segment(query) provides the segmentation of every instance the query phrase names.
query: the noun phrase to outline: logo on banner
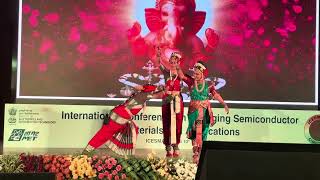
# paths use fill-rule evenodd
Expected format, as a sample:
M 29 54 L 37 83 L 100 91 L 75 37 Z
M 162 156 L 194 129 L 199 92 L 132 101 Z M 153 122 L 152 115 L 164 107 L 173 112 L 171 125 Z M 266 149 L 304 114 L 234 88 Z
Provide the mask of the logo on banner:
M 8 110 L 10 117 L 8 121 L 10 123 L 16 123 L 16 118 L 15 118 L 17 111 L 17 109 L 13 108 L 11 108 Z
M 315 115 L 311 117 L 310 117 L 306 123 L 305 126 L 304 130 L 305 132 L 305 136 L 310 143 L 316 144 L 320 144 L 320 115 Z
M 24 129 L 13 129 L 13 130 L 8 140 L 9 141 L 35 141 L 38 137 L 39 132 L 37 131 L 27 131 Z

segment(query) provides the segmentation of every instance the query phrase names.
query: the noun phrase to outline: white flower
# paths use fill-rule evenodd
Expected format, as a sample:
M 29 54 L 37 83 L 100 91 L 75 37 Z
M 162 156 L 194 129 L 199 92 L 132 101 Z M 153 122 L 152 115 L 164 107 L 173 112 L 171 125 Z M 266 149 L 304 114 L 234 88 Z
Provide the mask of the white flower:
M 188 175 L 191 177 L 195 177 L 195 173 L 191 171 L 188 171 Z
M 179 159 L 177 162 L 181 164 L 185 162 L 184 159 Z
M 185 169 L 180 167 L 181 168 L 177 168 L 176 171 L 179 177 L 182 177 L 186 174 Z
M 185 163 L 185 169 L 190 170 L 192 168 L 190 164 L 189 163 Z

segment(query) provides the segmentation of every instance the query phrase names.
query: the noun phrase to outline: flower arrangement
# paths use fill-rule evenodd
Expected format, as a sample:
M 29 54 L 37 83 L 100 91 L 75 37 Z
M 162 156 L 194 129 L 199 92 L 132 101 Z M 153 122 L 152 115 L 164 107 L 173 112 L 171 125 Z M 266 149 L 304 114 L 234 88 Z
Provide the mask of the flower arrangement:
M 99 157 L 96 155 L 95 155 L 91 157 L 93 158 L 89 158 L 89 162 L 93 164 L 92 165 L 93 169 L 97 172 L 98 179 L 113 179 L 117 180 L 121 179 L 125 179 L 127 178 L 125 173 L 124 173 L 121 165 L 119 164 L 117 159 L 109 156 L 107 155 Z
M 70 170 L 72 174 L 72 178 L 74 179 L 78 179 L 79 177 L 82 179 L 85 177 L 91 178 L 96 177 L 96 172 L 91 165 L 90 158 L 89 159 L 87 155 L 81 155 L 73 158 L 69 167 L 69 171 Z
M 178 159 L 180 160 L 177 160 L 172 163 L 175 169 L 176 169 L 176 173 L 180 180 L 181 179 L 191 180 L 195 178 L 197 170 L 197 165 L 194 163 L 190 163 L 187 161 L 183 159 Z
M 53 155 L 43 155 L 43 165 L 45 172 L 51 172 L 56 174 L 56 179 L 58 180 L 63 179 L 67 179 L 71 177 L 69 167 L 71 163 L 71 156 Z
M 0 155 L 0 173 L 39 172 L 47 172 L 56 173 L 56 180 L 71 179 L 95 179 L 119 180 L 123 179 L 138 180 L 155 180 L 162 179 L 177 180 L 184 179 L 191 180 L 195 178 L 197 165 L 189 162 L 183 159 L 168 159 L 155 156 L 155 154 L 148 154 L 147 159 L 133 157 L 127 158 L 115 158 L 108 155 L 101 156 L 93 155 L 73 155 L 75 156 L 67 155 L 32 155 L 23 153 L 19 155 Z
M 24 153 L 23 153 L 19 155 L 19 157 L 21 161 L 24 166 L 23 171 L 26 172 L 44 172 L 43 157 L 43 156 L 39 155 L 41 156 L 32 155 L 28 155 Z
M 195 176 L 197 169 L 197 165 L 193 163 L 189 163 L 189 162 L 183 159 L 167 159 L 156 157 L 154 153 L 150 153 L 152 154 L 148 154 L 148 160 L 151 164 L 152 168 L 159 173 L 162 178 L 170 180 L 175 180 L 186 179 L 191 180 L 195 178 Z
M 24 165 L 21 162 L 19 155 L 0 155 L 0 173 L 18 173 L 23 172 Z

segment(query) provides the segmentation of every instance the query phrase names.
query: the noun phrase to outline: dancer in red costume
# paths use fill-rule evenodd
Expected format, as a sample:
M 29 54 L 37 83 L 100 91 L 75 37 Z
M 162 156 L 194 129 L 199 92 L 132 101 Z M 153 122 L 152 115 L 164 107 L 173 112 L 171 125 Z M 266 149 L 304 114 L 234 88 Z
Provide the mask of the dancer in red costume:
M 183 99 L 181 93 L 181 80 L 178 76 L 176 68 L 180 62 L 181 56 L 177 53 L 172 53 L 168 63 L 160 59 L 161 55 L 160 49 L 158 48 L 157 58 L 160 65 L 160 69 L 164 75 L 165 81 L 165 93 L 161 100 L 163 100 L 162 107 L 162 116 L 164 144 L 166 149 L 166 157 L 178 157 L 180 154 L 179 150 L 179 146 L 182 130 L 183 114 L 184 110 Z
M 90 152 L 104 144 L 108 147 L 114 152 L 120 155 L 134 155 L 135 151 L 135 146 L 138 133 L 138 128 L 135 122 L 132 120 L 133 116 L 140 112 L 144 108 L 144 104 L 148 99 L 157 98 L 163 94 L 162 90 L 155 92 L 157 86 L 149 85 L 142 86 L 138 86 L 135 88 L 141 91 L 135 93 L 128 98 L 124 103 L 119 105 L 112 109 L 109 115 L 109 120 L 106 122 L 104 122 L 102 127 L 94 136 L 89 142 L 84 151 L 84 153 Z

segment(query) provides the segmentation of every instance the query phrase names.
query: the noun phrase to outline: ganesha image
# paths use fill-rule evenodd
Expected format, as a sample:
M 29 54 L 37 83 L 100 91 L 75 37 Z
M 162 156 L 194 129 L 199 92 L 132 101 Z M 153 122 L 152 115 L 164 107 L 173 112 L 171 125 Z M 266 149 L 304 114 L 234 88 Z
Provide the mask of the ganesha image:
M 205 46 L 202 40 L 196 35 L 203 26 L 206 16 L 206 12 L 200 11 L 196 11 L 196 5 L 195 0 L 156 0 L 155 8 L 145 8 L 145 17 L 147 26 L 150 31 L 145 37 L 141 37 L 141 25 L 136 21 L 131 28 L 127 32 L 128 39 L 134 56 L 137 57 L 146 57 L 152 60 L 157 67 L 156 56 L 156 47 L 160 47 L 163 53 L 161 58 L 164 60 L 168 60 L 172 52 L 179 52 L 183 58 L 184 65 L 191 67 L 197 60 L 207 61 L 210 56 L 214 51 L 219 41 L 219 37 L 212 28 L 206 28 L 205 34 L 207 41 L 207 45 Z

